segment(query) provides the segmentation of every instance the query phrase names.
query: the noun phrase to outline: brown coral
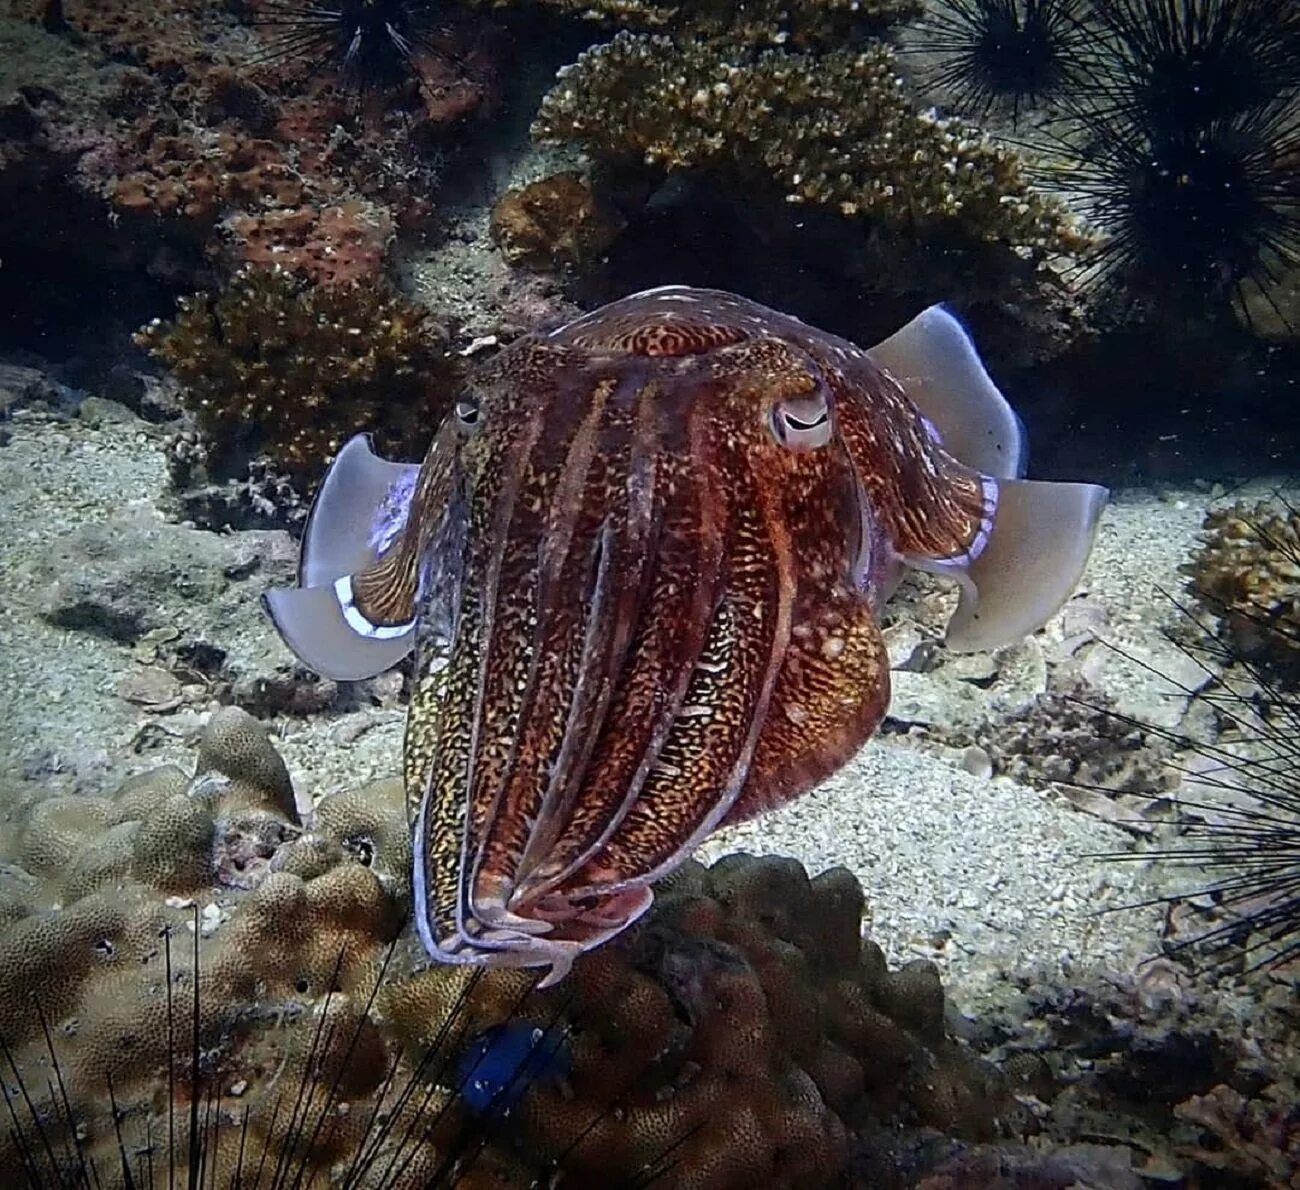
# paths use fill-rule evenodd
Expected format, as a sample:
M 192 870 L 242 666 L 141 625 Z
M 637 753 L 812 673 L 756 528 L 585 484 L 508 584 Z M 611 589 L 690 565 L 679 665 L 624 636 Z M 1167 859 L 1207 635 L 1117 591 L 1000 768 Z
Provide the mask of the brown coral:
M 576 267 L 593 262 L 614 241 L 622 222 L 578 172 L 565 172 L 543 178 L 503 195 L 493 208 L 490 225 L 492 237 L 509 263 L 543 269 Z
M 802 1190 L 837 1184 L 847 1164 L 847 1123 L 870 1117 L 888 1126 L 929 1126 L 977 1140 L 998 1134 L 1007 1104 L 995 1076 L 945 1037 L 943 996 L 933 966 L 921 962 L 890 973 L 878 947 L 861 939 L 862 891 L 848 871 L 834 869 L 811 880 L 795 861 L 732 856 L 707 869 L 691 863 L 658 890 L 655 915 L 627 941 L 586 955 L 558 990 L 527 997 L 532 978 L 522 973 L 490 973 L 471 988 L 469 1011 L 479 1029 L 522 1016 L 539 1024 L 564 1020 L 573 1068 L 561 1086 L 539 1085 L 522 1105 L 519 1118 L 530 1145 L 548 1159 L 559 1159 L 578 1185 L 620 1184 L 672 1153 L 672 1186 L 690 1190 L 758 1185 Z M 432 971 L 393 983 L 383 996 L 384 1012 L 416 1049 L 434 1037 L 468 984 L 465 974 Z
M 746 44 L 764 46 L 784 44 L 834 46 L 863 31 L 876 31 L 919 15 L 922 9 L 921 0 L 754 0 L 740 5 L 728 0 L 693 0 L 689 3 L 673 3 L 662 0 L 540 0 L 544 7 L 620 29 L 672 31 L 689 38 L 726 36 Z M 511 5 L 516 0 L 476 0 L 482 6 L 499 8 Z
M 670 169 L 709 168 L 783 189 L 788 202 L 818 204 L 850 216 L 869 216 L 890 227 L 909 232 L 951 230 L 972 242 L 1001 243 L 1036 254 L 1077 252 L 1087 242 L 1062 206 L 1031 191 L 1016 155 L 985 140 L 977 130 L 916 111 L 904 93 L 893 50 L 882 44 L 817 54 L 770 50 L 757 54 L 731 41 L 687 42 L 626 32 L 582 55 L 543 101 L 533 132 L 544 141 L 576 141 L 595 154 L 616 160 L 638 160 Z
M 336 1162 L 356 1161 L 370 1128 L 366 1111 L 349 1112 L 350 1103 L 388 1104 L 399 1127 L 407 1109 L 395 1102 L 394 1055 L 366 1008 L 380 972 L 383 949 L 402 921 L 404 890 L 346 851 L 343 841 L 359 829 L 372 832 L 385 813 L 401 828 L 401 798 L 375 798 L 364 814 L 353 804 L 341 804 L 303 833 L 282 763 L 259 726 L 243 713 L 229 708 L 214 716 L 201 741 L 198 770 L 192 780 L 170 768 L 127 782 L 113 799 L 91 799 L 78 819 L 62 799 L 37 803 L 26 817 L 17 858 L 37 869 L 27 913 L 0 930 L 0 1016 L 6 1096 L 27 1105 L 0 1142 L 5 1169 L 27 1171 L 34 1183 L 93 1162 L 99 1186 L 126 1186 L 150 1181 L 146 1171 L 202 1165 L 214 1185 L 231 1185 L 246 1154 L 286 1155 L 304 1186 L 325 1185 Z M 412 1177 L 385 1184 L 415 1186 L 434 1159 L 423 1137 L 412 1137 Z M 183 1124 L 191 1099 L 202 1103 L 204 1127 L 196 1136 Z M 130 1174 L 121 1153 L 141 1162 Z
M 217 296 L 200 295 L 182 302 L 180 316 L 171 324 L 153 323 L 138 338 L 172 369 L 215 455 L 236 466 L 240 458 L 261 453 L 294 475 L 316 476 L 347 438 L 360 431 L 374 434 L 378 450 L 417 459 L 437 426 L 452 393 L 455 369 L 445 348 L 444 334 L 427 312 L 374 284 L 351 283 L 326 289 L 307 287 L 282 271 L 243 271 Z
M 0 1063 L 15 1125 L 0 1136 L 0 1160 L 40 1184 L 93 1160 L 102 1186 L 115 1189 L 197 1167 L 213 1185 L 232 1185 L 265 1160 L 303 1186 L 525 1188 L 544 1175 L 575 1185 L 613 1185 L 660 1167 L 674 1188 L 837 1186 L 848 1165 L 848 1127 L 868 1118 L 887 1128 L 935 1127 L 977 1140 L 998 1134 L 1007 1102 L 996 1077 L 945 1036 L 943 995 L 933 968 L 921 962 L 890 973 L 878 948 L 861 939 L 862 889 L 843 869 L 810 880 L 797 862 L 731 857 L 708 870 L 691 864 L 659 890 L 659 908 L 628 940 L 583 957 L 560 988 L 536 993 L 534 972 L 426 968 L 418 942 L 400 929 L 409 909 L 410 844 L 400 781 L 326 798 L 300 823 L 285 769 L 262 729 L 243 712 L 226 708 L 205 729 L 194 777 L 169 767 L 127 781 L 111 799 L 37 799 L 15 810 L 11 861 L 0 931 Z M 466 1055 L 502 1028 L 523 1026 L 564 1051 L 506 1118 L 484 1132 L 483 1108 L 462 1097 Z M 194 1102 L 203 1125 L 193 1134 L 185 1123 Z M 140 1165 L 126 1176 L 122 1153 Z
M 1300 510 L 1283 503 L 1258 502 L 1253 506 L 1241 502 L 1208 512 L 1204 522 L 1205 542 L 1187 568 L 1193 593 L 1215 614 L 1221 616 L 1227 641 L 1249 659 L 1276 663 L 1290 669 L 1300 666 Z

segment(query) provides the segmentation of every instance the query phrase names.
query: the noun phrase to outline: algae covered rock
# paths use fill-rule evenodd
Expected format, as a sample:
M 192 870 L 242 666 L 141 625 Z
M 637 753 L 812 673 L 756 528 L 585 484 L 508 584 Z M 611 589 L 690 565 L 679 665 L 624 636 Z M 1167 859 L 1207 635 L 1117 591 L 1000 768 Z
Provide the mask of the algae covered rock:
M 1241 502 L 1210 511 L 1204 521 L 1205 541 L 1187 568 L 1193 593 L 1222 619 L 1227 641 L 1249 659 L 1280 665 L 1292 672 L 1300 665 L 1300 511 L 1283 503 L 1258 502 L 1252 506 Z

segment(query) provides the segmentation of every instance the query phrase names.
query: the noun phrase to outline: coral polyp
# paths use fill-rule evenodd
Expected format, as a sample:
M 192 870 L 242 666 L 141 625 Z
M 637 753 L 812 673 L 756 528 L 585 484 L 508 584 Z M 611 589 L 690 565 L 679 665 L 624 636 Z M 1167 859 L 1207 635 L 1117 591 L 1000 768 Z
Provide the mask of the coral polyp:
M 929 83 L 951 97 L 952 104 L 962 115 L 986 116 L 995 111 L 1008 112 L 1015 123 L 1025 110 L 1056 99 L 1079 85 L 1085 72 L 1088 36 L 1081 22 L 1081 0 L 943 0 L 929 14 L 915 49 L 937 55 L 938 65 L 930 74 Z

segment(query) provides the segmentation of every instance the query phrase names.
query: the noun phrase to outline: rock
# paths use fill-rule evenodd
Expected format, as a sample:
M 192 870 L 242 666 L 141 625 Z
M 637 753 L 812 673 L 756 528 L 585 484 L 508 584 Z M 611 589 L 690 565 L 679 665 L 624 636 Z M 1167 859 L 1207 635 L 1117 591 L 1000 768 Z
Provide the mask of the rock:
M 137 415 L 127 406 L 109 398 L 88 395 L 81 403 L 77 411 L 78 418 L 90 426 L 97 428 L 112 424 L 125 425 L 139 422 Z
M 268 586 L 293 582 L 297 550 L 286 532 L 254 531 L 222 536 L 167 523 L 139 509 L 130 509 L 105 521 L 81 525 L 57 540 L 20 575 L 19 587 L 34 601 L 38 615 L 57 627 L 101 636 L 133 646 L 181 637 L 235 641 L 244 663 L 255 659 L 273 669 L 285 656 L 260 606 L 260 595 Z M 153 649 L 144 649 L 141 658 L 153 656 Z

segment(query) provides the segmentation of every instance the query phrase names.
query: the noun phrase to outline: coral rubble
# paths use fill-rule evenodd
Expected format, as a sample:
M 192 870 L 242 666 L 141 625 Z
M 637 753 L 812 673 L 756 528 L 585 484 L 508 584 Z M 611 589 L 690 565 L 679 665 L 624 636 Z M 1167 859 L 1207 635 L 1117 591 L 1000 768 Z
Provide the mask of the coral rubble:
M 1251 506 L 1239 503 L 1210 511 L 1204 520 L 1205 542 L 1187 569 L 1193 593 L 1216 615 L 1222 617 L 1227 641 L 1246 657 L 1294 669 L 1300 662 L 1300 511 L 1287 505 L 1261 502 Z

